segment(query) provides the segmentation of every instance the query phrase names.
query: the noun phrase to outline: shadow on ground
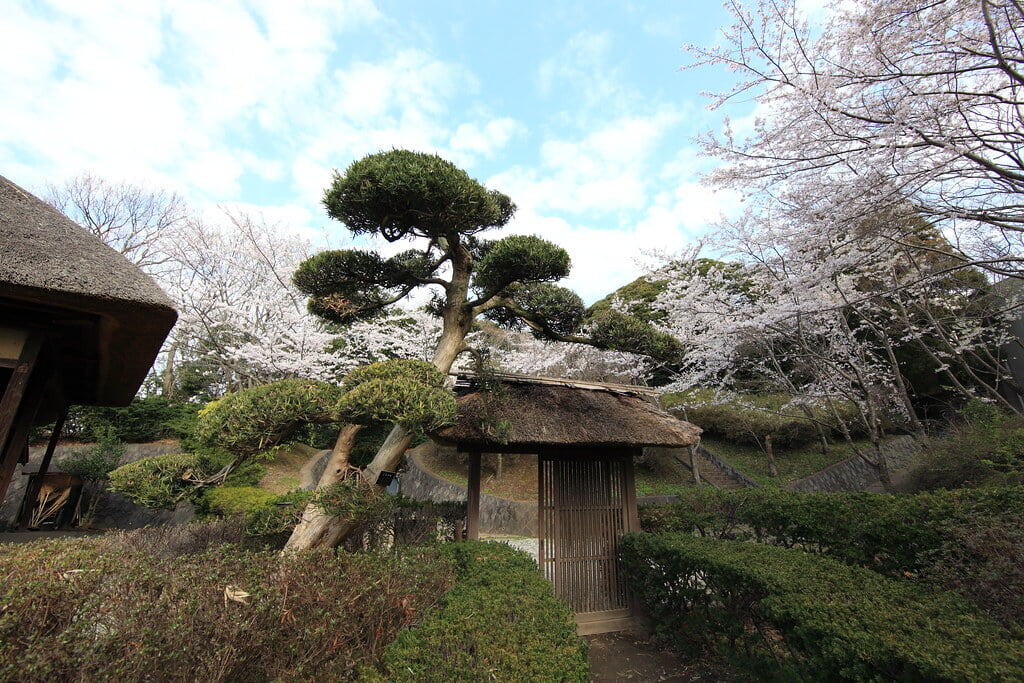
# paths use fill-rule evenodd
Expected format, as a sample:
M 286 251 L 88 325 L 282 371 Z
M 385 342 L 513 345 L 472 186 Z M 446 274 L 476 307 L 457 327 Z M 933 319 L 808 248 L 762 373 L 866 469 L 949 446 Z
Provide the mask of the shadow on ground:
M 599 682 L 626 681 L 650 682 L 719 681 L 732 681 L 740 679 L 738 674 L 723 662 L 714 659 L 690 660 L 677 655 L 656 644 L 640 631 L 618 632 L 587 636 L 592 681 Z

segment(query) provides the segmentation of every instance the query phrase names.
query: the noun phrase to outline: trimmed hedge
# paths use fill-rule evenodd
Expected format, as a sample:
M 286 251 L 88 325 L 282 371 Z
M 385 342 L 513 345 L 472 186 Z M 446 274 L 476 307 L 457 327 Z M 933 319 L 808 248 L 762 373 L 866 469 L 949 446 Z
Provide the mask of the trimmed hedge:
M 350 554 L 321 550 L 281 555 L 274 551 L 249 551 L 237 545 L 212 546 L 193 554 L 166 556 L 161 530 L 147 529 L 145 534 L 127 535 L 124 544 L 117 537 L 71 541 L 64 540 L 0 546 L 0 681 L 38 681 L 71 680 L 166 681 L 348 680 L 356 676 L 360 668 L 377 662 L 390 641 L 438 602 L 455 580 L 452 563 L 433 552 Z
M 803 445 L 819 439 L 819 430 L 815 422 L 809 419 L 796 407 L 788 405 L 793 397 L 787 394 L 735 394 L 735 403 L 716 403 L 717 398 L 714 390 L 704 389 L 662 396 L 663 406 L 686 420 L 698 425 L 710 436 L 716 436 L 735 444 L 760 445 L 766 434 L 771 434 L 774 446 L 783 448 Z M 859 436 L 864 432 L 858 425 L 856 408 L 853 404 L 844 402 L 837 405 L 841 417 L 850 427 L 852 435 Z M 811 409 L 814 419 L 821 422 L 827 435 L 836 436 L 840 432 L 829 426 L 837 422 L 829 409 L 815 406 Z
M 443 546 L 443 554 L 454 561 L 458 575 L 456 586 L 445 596 L 442 608 L 427 617 L 415 628 L 402 632 L 386 650 L 383 660 L 384 679 L 391 681 L 440 682 L 496 680 L 503 681 L 589 681 L 586 643 L 577 636 L 572 613 L 568 606 L 554 596 L 551 584 L 542 577 L 532 559 L 502 543 L 466 542 Z M 367 679 L 382 680 L 376 672 L 367 672 Z
M 1024 509 L 1024 486 L 993 489 L 965 489 L 905 495 L 891 495 L 864 493 L 805 493 L 766 488 L 729 491 L 706 488 L 691 489 L 682 493 L 680 504 L 640 508 L 641 526 L 646 531 L 695 533 L 701 536 L 728 539 L 753 539 L 761 542 L 830 554 L 843 561 L 891 573 L 914 572 L 927 563 L 929 555 L 940 549 L 948 536 L 947 527 L 967 524 L 976 518 L 1001 514 L 1006 511 Z
M 780 678 L 801 677 L 811 680 L 889 680 L 922 681 L 1021 680 L 1024 676 L 1024 646 L 964 599 L 950 595 L 932 595 L 912 583 L 891 579 L 871 571 L 793 549 L 737 541 L 697 538 L 687 534 L 628 534 L 621 545 L 627 581 L 655 620 L 657 632 L 685 651 L 699 651 L 714 647 L 726 649 L 763 677 Z

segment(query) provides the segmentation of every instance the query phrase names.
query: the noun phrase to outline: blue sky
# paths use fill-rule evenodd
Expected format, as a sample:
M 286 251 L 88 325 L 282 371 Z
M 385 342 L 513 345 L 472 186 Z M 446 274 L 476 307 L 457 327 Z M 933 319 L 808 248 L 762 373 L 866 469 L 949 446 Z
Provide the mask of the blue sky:
M 721 112 L 707 112 L 699 91 L 728 87 L 729 75 L 712 69 L 682 71 L 685 43 L 711 44 L 729 17 L 716 1 L 605 2 L 597 1 L 398 0 L 106 2 L 5 0 L 0 35 L 0 173 L 33 191 L 83 171 L 177 191 L 205 211 L 219 204 L 260 210 L 270 220 L 321 243 L 326 229 L 334 246 L 344 245 L 348 233 L 325 216 L 318 202 L 333 171 L 370 152 L 401 147 L 439 153 L 519 204 L 518 216 L 505 231 L 538 234 L 567 248 L 575 265 L 569 283 L 589 302 L 638 276 L 643 250 L 677 251 L 702 234 L 720 212 L 734 210 L 738 198 L 700 186 L 697 174 L 712 162 L 698 157 L 692 136 L 720 125 Z M 741 103 L 732 115 L 749 114 Z

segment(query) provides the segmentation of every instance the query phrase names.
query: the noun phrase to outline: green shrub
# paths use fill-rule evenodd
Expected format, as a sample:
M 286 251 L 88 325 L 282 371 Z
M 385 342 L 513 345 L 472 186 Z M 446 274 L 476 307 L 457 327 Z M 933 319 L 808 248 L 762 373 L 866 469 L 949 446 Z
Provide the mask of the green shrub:
M 207 473 L 203 469 L 200 457 L 193 454 L 169 454 L 147 458 L 121 466 L 110 473 L 110 490 L 123 494 L 139 505 L 157 509 L 171 509 L 181 500 L 196 491 L 192 481 L 203 478 Z
M 189 432 L 189 425 L 200 406 L 185 402 L 175 403 L 157 395 L 136 398 L 126 407 L 73 406 L 69 412 L 63 432 L 65 438 L 86 442 L 96 442 L 105 429 L 112 429 L 116 438 L 129 443 L 145 443 L 171 438 L 181 438 Z
M 362 667 L 375 664 L 400 629 L 413 624 L 444 595 L 453 582 L 452 563 L 432 553 L 345 554 L 327 550 L 288 554 L 224 545 L 177 557 L 163 557 L 144 552 L 134 552 L 104 539 L 0 545 L 0 680 L 37 681 L 67 680 L 170 681 L 221 680 L 348 680 Z
M 803 445 L 819 439 L 820 433 L 816 421 L 821 422 L 826 435 L 833 437 L 839 434 L 833 426 L 837 424 L 836 418 L 827 407 L 811 407 L 812 419 L 808 419 L 798 407 L 788 405 L 793 397 L 787 394 L 734 394 L 725 402 L 719 402 L 715 390 L 694 390 L 689 392 L 665 395 L 662 400 L 664 406 L 702 428 L 709 436 L 716 436 L 735 444 L 760 445 L 769 433 L 775 446 L 783 448 Z M 851 435 L 861 435 L 864 429 L 856 427 L 856 408 L 851 402 L 838 403 L 840 417 L 851 426 Z
M 909 495 L 889 495 L 865 493 L 805 493 L 769 488 L 728 491 L 706 488 L 691 489 L 680 494 L 680 504 L 641 508 L 641 526 L 647 531 L 680 531 L 714 538 L 747 539 L 830 554 L 844 561 L 895 574 L 917 571 L 925 561 L 926 556 L 942 547 L 950 526 L 970 525 L 976 517 L 996 515 L 1024 508 L 1024 486 L 998 489 L 942 491 Z
M 917 681 L 1017 680 L 1024 676 L 1024 646 L 964 599 L 950 595 L 933 595 L 909 582 L 891 579 L 871 571 L 793 549 L 744 542 L 697 538 L 687 534 L 630 534 L 622 539 L 621 548 L 627 581 L 652 616 L 657 632 L 685 651 L 723 648 L 764 678 L 803 678 L 809 680 L 894 680 Z
M 238 517 L 243 520 L 246 533 L 252 536 L 272 536 L 289 532 L 297 523 L 310 496 L 311 491 L 297 490 L 278 495 L 266 490 L 254 487 L 220 487 L 207 490 L 199 507 L 199 512 L 225 517 Z
M 266 490 L 254 487 L 219 487 L 207 490 L 204 497 L 207 509 L 211 513 L 221 516 L 247 515 L 259 509 L 267 507 L 278 495 Z
M 468 542 L 442 546 L 443 554 L 454 561 L 459 576 L 456 585 L 444 598 L 442 608 L 429 615 L 416 627 L 401 633 L 385 652 L 382 670 L 388 681 L 440 682 L 498 680 L 503 681 L 588 681 L 589 677 L 585 643 L 578 637 L 570 608 L 554 596 L 551 584 L 544 580 L 530 557 L 503 544 Z
M 920 577 L 924 582 L 938 590 L 955 592 L 972 600 L 1005 627 L 1017 629 L 1018 634 L 1024 634 L 1024 514 L 1016 510 L 1014 514 L 975 518 L 965 525 L 948 525 L 944 528 L 945 538 L 940 549 L 926 558 Z
M 1024 415 L 1014 415 L 1003 412 L 996 406 L 973 400 L 960 413 L 961 420 L 954 425 L 949 435 L 929 440 L 925 451 L 926 457 L 913 473 L 913 486 L 920 490 L 945 488 L 1016 484 L 1024 483 Z

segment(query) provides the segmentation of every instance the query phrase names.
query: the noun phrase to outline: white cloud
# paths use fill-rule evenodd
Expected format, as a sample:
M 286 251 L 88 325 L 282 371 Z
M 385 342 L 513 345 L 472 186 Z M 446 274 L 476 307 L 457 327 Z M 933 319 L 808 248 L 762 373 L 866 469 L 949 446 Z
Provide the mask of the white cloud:
M 601 213 L 642 209 L 648 202 L 649 184 L 656 172 L 651 166 L 652 157 L 666 134 L 680 119 L 672 109 L 662 109 L 648 116 L 631 116 L 612 121 L 596 131 L 577 140 L 548 140 L 541 145 L 541 164 L 539 168 L 514 168 L 492 177 L 487 184 L 511 195 L 518 204 L 541 210 L 563 211 L 573 214 Z
M 483 124 L 476 122 L 469 122 L 459 125 L 451 137 L 449 144 L 450 148 L 456 153 L 491 157 L 499 150 L 506 146 L 513 137 L 524 132 L 525 128 L 522 124 L 509 117 L 502 117 L 490 120 Z
M 542 93 L 549 93 L 561 89 L 578 90 L 584 94 L 585 104 L 592 105 L 612 98 L 619 89 L 613 74 L 613 69 L 608 66 L 608 58 L 612 45 L 611 36 L 606 32 L 589 32 L 584 31 L 576 34 L 569 39 L 561 50 L 543 62 L 538 69 L 538 83 Z

